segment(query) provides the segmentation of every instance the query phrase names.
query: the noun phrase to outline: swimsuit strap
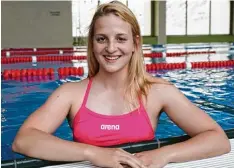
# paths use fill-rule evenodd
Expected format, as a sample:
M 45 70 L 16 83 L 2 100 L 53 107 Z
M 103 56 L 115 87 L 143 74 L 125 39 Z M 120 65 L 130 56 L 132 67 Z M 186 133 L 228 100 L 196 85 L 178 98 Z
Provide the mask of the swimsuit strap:
M 92 82 L 92 78 L 89 78 L 88 86 L 87 87 L 84 98 L 82 105 L 83 106 L 85 106 L 87 101 L 88 97 L 91 87 Z

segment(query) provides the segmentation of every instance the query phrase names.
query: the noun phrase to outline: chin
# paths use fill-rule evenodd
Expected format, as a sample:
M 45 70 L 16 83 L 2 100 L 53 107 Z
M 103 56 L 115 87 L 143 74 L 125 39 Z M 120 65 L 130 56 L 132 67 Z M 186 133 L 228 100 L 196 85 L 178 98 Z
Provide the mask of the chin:
M 115 73 L 120 71 L 120 69 L 118 68 L 108 68 L 104 70 L 108 73 Z
M 123 71 L 127 68 L 123 67 L 105 67 L 103 70 L 107 73 L 116 73 L 122 71 Z

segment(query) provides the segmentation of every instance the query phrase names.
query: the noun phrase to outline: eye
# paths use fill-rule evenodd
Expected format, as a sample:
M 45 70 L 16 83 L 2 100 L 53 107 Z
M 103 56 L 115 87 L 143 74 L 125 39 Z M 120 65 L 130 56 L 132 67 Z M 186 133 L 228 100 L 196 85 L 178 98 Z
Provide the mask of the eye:
M 98 43 L 104 43 L 106 40 L 106 38 L 104 37 L 97 37 L 96 40 Z
M 122 37 L 118 37 L 117 40 L 117 41 L 122 43 L 126 41 L 127 41 L 127 39 Z

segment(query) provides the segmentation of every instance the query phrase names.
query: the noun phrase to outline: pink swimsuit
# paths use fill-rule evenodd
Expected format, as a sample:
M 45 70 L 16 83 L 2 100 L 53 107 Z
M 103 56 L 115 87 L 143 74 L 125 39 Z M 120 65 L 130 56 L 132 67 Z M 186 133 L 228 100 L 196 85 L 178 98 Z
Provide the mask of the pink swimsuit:
M 105 115 L 94 112 L 87 108 L 86 105 L 92 82 L 92 77 L 89 81 L 83 102 L 80 108 L 76 114 L 74 118 L 72 128 L 73 126 L 73 137 L 75 141 L 92 145 L 99 146 L 110 146 L 122 144 L 127 143 L 139 142 L 149 140 L 154 140 L 154 132 L 152 127 L 147 113 L 140 99 L 140 107 L 133 111 L 126 114 L 118 115 Z

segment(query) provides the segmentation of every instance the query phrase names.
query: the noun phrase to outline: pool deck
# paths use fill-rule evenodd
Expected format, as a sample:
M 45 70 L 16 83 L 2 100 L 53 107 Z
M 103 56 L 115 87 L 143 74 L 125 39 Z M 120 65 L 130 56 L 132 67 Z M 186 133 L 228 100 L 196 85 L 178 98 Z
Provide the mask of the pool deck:
M 230 139 L 231 145 L 231 151 L 230 153 L 215 157 L 201 160 L 192 161 L 181 163 L 171 163 L 165 166 L 164 168 L 222 168 L 220 167 L 227 168 L 234 168 L 234 139 Z M 46 166 L 45 168 L 85 168 L 98 168 L 98 167 L 93 165 L 86 161 L 84 162 L 80 162 L 69 164 L 60 165 L 56 166 Z

